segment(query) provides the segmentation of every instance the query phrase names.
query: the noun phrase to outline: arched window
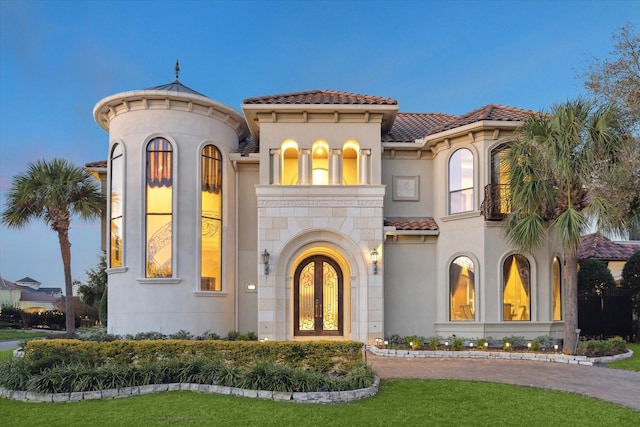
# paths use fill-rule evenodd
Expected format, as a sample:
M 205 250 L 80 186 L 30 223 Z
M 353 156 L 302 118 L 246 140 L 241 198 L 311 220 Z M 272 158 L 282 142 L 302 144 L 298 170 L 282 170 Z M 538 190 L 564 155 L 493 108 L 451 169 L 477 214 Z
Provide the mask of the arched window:
M 449 213 L 454 214 L 473 210 L 473 156 L 470 150 L 466 149 L 458 149 L 451 157 L 449 161 Z
M 145 211 L 146 217 L 146 278 L 172 277 L 173 236 L 172 229 L 173 173 L 173 152 L 171 144 L 165 138 L 154 138 L 147 144 L 146 153 L 146 207 Z
M 556 321 L 562 320 L 562 308 L 561 277 L 561 265 L 560 261 L 558 257 L 554 257 L 553 262 L 552 268 L 553 276 L 553 320 Z
M 530 264 L 526 257 L 519 254 L 515 254 L 506 258 L 503 265 L 503 320 L 508 321 L 526 321 L 531 320 L 530 313 L 531 308 L 530 303 L 531 298 L 530 281 Z
M 506 144 L 503 144 L 491 151 L 491 180 L 492 214 L 506 214 L 511 212 L 510 199 L 510 187 L 509 183 L 510 175 L 510 167 L 506 159 Z
M 359 146 L 357 142 L 353 141 L 348 141 L 343 145 L 342 160 L 343 181 L 344 185 L 357 185 L 359 172 L 358 170 Z
M 110 160 L 110 233 L 109 266 L 111 268 L 122 267 L 123 263 L 123 198 L 124 154 L 121 144 L 115 144 L 112 150 Z
M 295 141 L 290 140 L 284 142 L 281 147 L 282 159 L 282 178 L 281 183 L 284 185 L 298 185 L 298 165 L 299 159 L 298 147 Z
M 313 144 L 312 151 L 312 185 L 329 185 L 329 148 L 327 143 L 323 141 L 318 141 Z
M 475 320 L 475 268 L 472 260 L 465 256 L 459 256 L 450 264 L 449 273 L 450 299 L 450 320 L 454 321 L 471 321 Z
M 222 222 L 222 157 L 220 152 L 214 145 L 207 145 L 202 149 L 201 164 L 202 171 L 201 178 L 201 254 L 200 258 L 201 278 L 200 291 L 220 291 L 222 280 L 221 274 L 222 244 L 221 234 Z

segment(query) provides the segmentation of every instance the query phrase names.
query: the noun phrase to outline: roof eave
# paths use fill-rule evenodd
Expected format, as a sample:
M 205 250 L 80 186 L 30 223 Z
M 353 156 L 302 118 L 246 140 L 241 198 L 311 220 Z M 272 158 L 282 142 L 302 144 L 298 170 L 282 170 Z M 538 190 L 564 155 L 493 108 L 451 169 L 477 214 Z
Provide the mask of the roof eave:
M 272 112 L 332 112 L 365 112 L 369 111 L 374 112 L 383 113 L 382 132 L 387 132 L 392 126 L 399 109 L 399 105 L 363 104 L 242 104 L 241 108 L 246 118 L 246 122 L 254 139 L 259 143 L 259 125 L 257 117 L 257 113 Z

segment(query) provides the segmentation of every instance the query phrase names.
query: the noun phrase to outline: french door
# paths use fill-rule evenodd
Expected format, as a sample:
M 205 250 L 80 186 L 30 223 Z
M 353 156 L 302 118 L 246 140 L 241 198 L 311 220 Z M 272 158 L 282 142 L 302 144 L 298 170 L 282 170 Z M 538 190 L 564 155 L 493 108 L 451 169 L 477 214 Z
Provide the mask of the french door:
M 316 255 L 303 260 L 296 269 L 294 279 L 294 336 L 322 336 L 343 335 L 343 277 L 341 269 L 335 261 L 326 256 Z

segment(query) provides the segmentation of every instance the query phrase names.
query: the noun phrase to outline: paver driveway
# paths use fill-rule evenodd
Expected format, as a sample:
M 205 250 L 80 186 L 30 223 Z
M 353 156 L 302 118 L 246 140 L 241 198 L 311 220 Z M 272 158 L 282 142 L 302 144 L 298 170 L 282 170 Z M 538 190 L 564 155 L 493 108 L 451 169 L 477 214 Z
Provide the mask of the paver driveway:
M 597 366 L 573 365 L 557 363 L 517 360 L 483 359 L 412 358 L 402 358 L 378 356 L 368 353 L 367 360 L 382 379 L 403 378 L 442 379 L 455 379 L 494 382 L 557 390 L 576 393 L 616 403 L 640 411 L 640 372 L 613 369 Z

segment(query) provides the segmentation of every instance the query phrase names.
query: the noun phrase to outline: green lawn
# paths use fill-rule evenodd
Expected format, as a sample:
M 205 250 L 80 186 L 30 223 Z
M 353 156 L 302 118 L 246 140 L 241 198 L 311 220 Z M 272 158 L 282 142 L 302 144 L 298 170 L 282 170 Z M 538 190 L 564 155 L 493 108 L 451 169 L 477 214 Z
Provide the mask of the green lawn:
M 36 338 L 48 335 L 50 333 L 44 332 L 35 332 L 19 330 L 4 329 L 0 331 L 0 341 L 9 340 L 16 340 L 29 339 Z
M 640 425 L 640 413 L 605 402 L 573 394 L 500 384 L 436 380 L 395 380 L 384 382 L 379 394 L 373 398 L 342 405 L 318 405 L 277 402 L 237 397 L 184 392 L 170 392 L 112 400 L 54 404 L 31 403 L 0 400 L 3 425 L 63 425 L 67 426 L 106 425 L 112 426 L 151 425 L 296 426 L 389 426 L 397 425 L 480 426 L 510 425 L 597 426 L 608 425 L 625 426 Z
M 630 370 L 635 371 L 640 371 L 640 344 L 628 344 L 628 348 L 634 352 L 634 355 L 630 358 L 608 364 L 608 367 L 618 369 Z
M 10 349 L 6 350 L 0 350 L 0 362 L 11 357 L 12 357 L 14 349 Z

